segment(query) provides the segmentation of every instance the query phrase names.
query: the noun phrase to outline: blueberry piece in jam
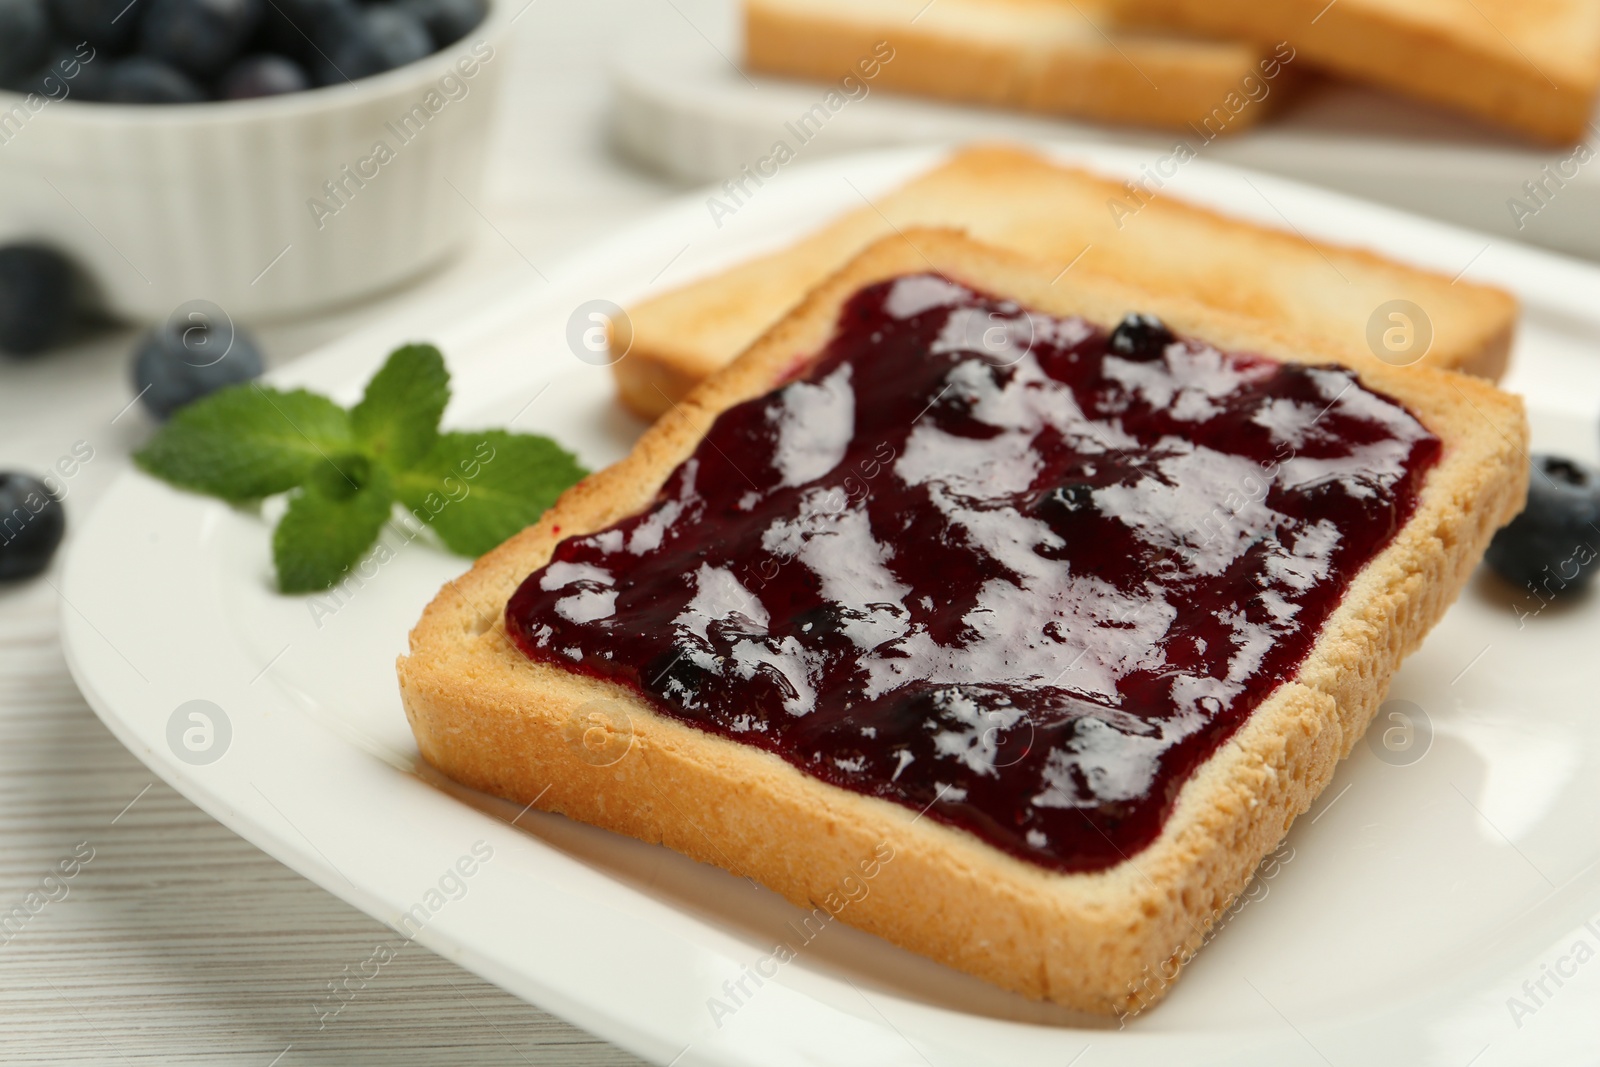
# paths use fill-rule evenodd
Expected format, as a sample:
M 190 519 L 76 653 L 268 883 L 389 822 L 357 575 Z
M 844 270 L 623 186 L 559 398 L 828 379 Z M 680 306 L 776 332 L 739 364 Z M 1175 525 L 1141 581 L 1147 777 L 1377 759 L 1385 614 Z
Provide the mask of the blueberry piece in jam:
M 793 618 L 792 629 L 814 640 L 838 632 L 843 621 L 840 609 L 835 605 L 824 604 L 796 613 Z
M 1531 481 L 1525 510 L 1496 534 L 1485 556 L 1490 567 L 1512 584 L 1544 591 L 1551 595 L 1577 592 L 1592 581 L 1600 565 L 1600 472 L 1578 461 L 1551 455 L 1535 455 L 1532 459 Z
M 1095 486 L 1082 482 L 1069 482 L 1049 490 L 1035 500 L 1030 510 L 1032 515 L 1045 523 L 1056 533 L 1068 541 L 1076 541 L 1072 531 L 1085 529 L 1085 523 L 1092 525 L 1098 516 L 1093 497 Z M 1040 546 L 1037 550 L 1045 558 L 1058 558 L 1059 549 Z
M 671 694 L 675 698 L 691 706 L 700 689 L 708 679 L 708 672 L 702 667 L 691 661 L 687 652 L 678 648 L 670 648 L 667 653 L 657 658 L 647 666 L 642 674 L 642 679 L 650 689 Z
M 1047 516 L 1074 512 L 1092 507 L 1094 486 L 1086 483 L 1072 483 L 1059 486 L 1046 494 L 1039 502 L 1038 507 L 1041 513 Z
M 1130 312 L 1110 334 L 1109 347 L 1112 352 L 1125 358 L 1140 360 L 1151 360 L 1160 358 L 1166 347 L 1176 339 L 1172 331 L 1158 318 L 1146 313 Z

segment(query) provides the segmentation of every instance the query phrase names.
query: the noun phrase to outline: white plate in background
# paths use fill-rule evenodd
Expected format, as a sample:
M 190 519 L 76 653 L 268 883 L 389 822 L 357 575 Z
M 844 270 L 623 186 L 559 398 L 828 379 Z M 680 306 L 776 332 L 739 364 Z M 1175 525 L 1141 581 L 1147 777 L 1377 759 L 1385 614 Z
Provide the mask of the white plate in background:
M 1363 743 L 1288 840 L 1294 854 L 1198 957 L 1167 1002 L 1121 1029 L 1005 993 L 835 923 L 718 1027 L 707 1002 L 782 939 L 798 911 L 771 893 L 662 849 L 467 792 L 420 767 L 396 690 L 392 664 L 423 605 L 465 562 L 413 543 L 349 596 L 311 600 L 272 593 L 267 525 L 257 516 L 128 473 L 76 535 L 63 582 L 63 634 L 71 670 L 95 711 L 138 757 L 216 818 L 330 891 L 391 925 L 423 904 L 419 941 L 503 987 L 659 1063 L 1076 1064 L 1387 1062 L 1452 1066 L 1582 1062 L 1593 1046 L 1600 959 L 1576 963 L 1576 941 L 1600 953 L 1600 887 L 1600 719 L 1591 711 L 1600 669 L 1593 647 L 1600 597 L 1546 610 L 1518 625 L 1516 596 L 1478 579 L 1398 677 L 1391 696 L 1420 706 L 1432 741 L 1414 762 L 1386 762 Z M 552 433 L 596 466 L 621 457 L 640 427 L 614 408 L 608 371 L 579 362 L 565 340 L 573 310 L 594 298 L 626 303 L 785 240 L 934 164 L 942 150 L 917 148 L 846 157 L 786 171 L 718 228 L 697 193 L 602 244 L 538 287 L 484 308 L 431 308 L 366 331 L 280 371 L 274 381 L 320 388 L 348 402 L 394 344 L 425 337 L 442 345 L 455 378 L 449 423 Z M 1390 253 L 1517 290 L 1527 309 L 1509 384 L 1530 397 L 1537 445 L 1595 459 L 1600 389 L 1600 270 L 1280 180 L 1198 163 L 1183 169 L 1172 190 L 1238 214 Z M 168 738 L 176 709 L 194 699 L 221 707 L 231 736 L 216 762 L 193 765 Z M 1136 173 L 1140 152 L 1075 145 L 1057 153 L 1109 173 Z
M 1107 143 L 1133 148 L 1152 166 L 1181 140 L 1206 159 L 1310 182 L 1472 228 L 1600 260 L 1600 126 L 1586 156 L 1573 147 L 1547 148 L 1464 116 L 1363 86 L 1332 82 L 1310 86 L 1258 126 L 1206 142 L 1200 134 L 1093 123 L 1008 109 L 959 104 L 891 93 L 867 83 L 812 134 L 813 115 L 803 147 L 791 130 L 834 86 L 742 73 L 725 57 L 738 51 L 729 19 L 707 20 L 708 39 L 719 43 L 724 52 L 637 38 L 620 43 L 611 61 L 612 125 L 615 140 L 631 158 L 682 181 L 721 183 L 770 154 L 775 140 L 783 139 L 810 161 L 832 154 L 939 140 L 998 139 Z M 1540 183 L 1542 192 L 1529 192 L 1527 182 Z

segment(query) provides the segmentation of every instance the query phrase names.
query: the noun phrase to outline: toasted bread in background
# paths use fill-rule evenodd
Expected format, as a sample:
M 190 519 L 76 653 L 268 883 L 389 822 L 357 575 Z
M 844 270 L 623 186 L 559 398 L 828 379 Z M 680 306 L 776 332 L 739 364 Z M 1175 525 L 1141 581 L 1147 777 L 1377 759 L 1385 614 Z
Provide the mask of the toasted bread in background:
M 1109 31 L 1091 19 L 1105 14 L 1105 0 L 936 0 L 745 0 L 745 66 L 749 71 L 835 83 L 850 74 L 878 89 L 1111 122 L 1178 128 L 1207 121 L 1229 96 L 1245 101 L 1245 79 L 1262 84 L 1265 69 L 1277 80 L 1285 68 L 1253 44 L 1212 42 L 1141 31 Z M 1269 93 L 1234 112 L 1224 111 L 1217 133 L 1232 132 L 1258 122 L 1282 93 Z
M 560 539 L 594 532 L 647 508 L 674 467 L 690 456 L 719 412 L 775 388 L 793 372 L 795 356 L 822 350 L 848 297 L 875 281 L 929 270 L 1049 314 L 1077 314 L 1108 328 L 1131 306 L 1153 311 L 1187 336 L 1285 359 L 1326 360 L 1314 344 L 1172 294 L 1144 293 L 1087 272 L 1052 281 L 1056 270 L 946 231 L 912 230 L 877 243 L 820 286 L 737 361 L 705 383 L 646 433 L 627 458 L 572 488 L 542 520 L 478 561 L 468 575 L 445 586 L 410 635 L 410 652 L 397 663 L 402 695 L 422 755 L 445 774 L 467 785 L 674 849 L 758 880 L 804 908 L 825 900 L 886 842 L 894 856 L 839 918 L 925 955 L 1029 996 L 1097 1012 L 1127 1012 L 1153 1002 L 1301 812 L 1307 809 L 1367 728 L 1393 673 L 1458 594 L 1495 530 L 1520 509 L 1526 490 L 1526 424 L 1519 401 L 1485 382 L 1425 368 L 1373 365 L 1361 373 L 1366 384 L 1406 404 L 1445 444 L 1407 524 L 1352 583 L 1296 677 L 1275 690 L 1183 786 L 1159 839 L 1127 862 L 1095 873 L 1063 874 L 1028 863 L 894 803 L 825 784 L 774 755 L 668 718 L 625 687 L 528 659 L 508 639 L 503 618 L 507 600 L 526 576 L 547 562 Z
M 1321 67 L 1477 116 L 1545 141 L 1569 144 L 1586 138 L 1600 85 L 1600 0 L 1335 0 L 1113 0 L 1117 20 L 1130 25 L 1190 31 L 1268 44 L 1284 41 Z
M 1516 301 L 1501 290 L 1451 279 L 1366 252 L 1319 243 L 1198 208 L 1159 190 L 1141 199 L 1121 184 L 1008 147 L 969 147 L 929 173 L 828 225 L 797 244 L 630 307 L 631 347 L 614 368 L 622 403 L 641 416 L 656 417 L 750 344 L 817 285 L 874 240 L 914 225 L 962 228 L 978 239 L 1041 259 L 1055 275 L 1104 274 L 1158 294 L 1178 296 L 1310 338 L 1345 361 L 1373 361 L 1367 330 L 1376 310 L 1392 300 L 1409 300 L 1425 312 L 1434 333 L 1425 363 L 1496 379 L 1505 369 L 1517 317 Z

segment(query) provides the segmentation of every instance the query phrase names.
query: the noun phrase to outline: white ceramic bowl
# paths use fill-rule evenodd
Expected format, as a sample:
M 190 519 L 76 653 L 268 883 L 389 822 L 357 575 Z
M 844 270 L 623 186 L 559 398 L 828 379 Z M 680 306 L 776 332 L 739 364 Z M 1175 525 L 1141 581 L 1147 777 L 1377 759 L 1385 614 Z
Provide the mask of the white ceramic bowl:
M 486 21 L 461 41 L 416 63 L 353 83 L 257 100 L 169 106 L 88 103 L 64 99 L 0 92 L 0 239 L 38 238 L 60 247 L 86 269 L 106 306 L 120 316 L 149 321 L 165 319 L 180 303 L 211 299 L 236 319 L 261 320 L 339 304 L 402 282 L 441 261 L 472 231 L 486 155 L 492 105 L 506 62 L 507 3 L 492 0 Z

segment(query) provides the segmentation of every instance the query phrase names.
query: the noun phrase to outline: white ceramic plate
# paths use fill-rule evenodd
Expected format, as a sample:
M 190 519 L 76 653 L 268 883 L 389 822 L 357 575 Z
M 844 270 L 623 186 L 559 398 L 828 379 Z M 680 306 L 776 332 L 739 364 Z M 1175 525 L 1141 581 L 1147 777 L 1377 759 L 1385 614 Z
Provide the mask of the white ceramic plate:
M 1415 704 L 1416 745 L 1387 761 L 1363 743 L 1288 841 L 1293 851 L 1198 959 L 1165 1004 L 1121 1028 L 1015 998 L 835 923 L 718 1026 L 707 1002 L 783 939 L 798 912 L 773 894 L 664 850 L 460 790 L 419 765 L 391 668 L 422 605 L 465 564 L 419 542 L 405 547 L 364 586 L 334 601 L 274 595 L 264 519 L 127 474 L 78 534 L 65 574 L 63 628 L 72 673 L 106 724 L 156 772 L 218 819 L 327 889 L 387 923 L 420 916 L 420 942 L 521 996 L 660 1063 L 1083 1064 L 1183 1062 L 1477 1065 L 1577 1062 L 1592 1046 L 1600 983 L 1600 917 L 1600 732 L 1596 597 L 1518 618 L 1538 606 L 1480 577 L 1398 677 L 1392 696 Z M 915 149 L 849 157 L 784 172 L 718 228 L 697 194 L 572 263 L 549 285 L 481 310 L 439 309 L 356 336 L 276 376 L 350 399 L 394 343 L 425 336 L 442 344 L 456 377 L 449 422 L 552 432 L 597 466 L 620 457 L 639 428 L 611 405 L 608 372 L 574 359 L 565 337 L 573 308 L 596 297 L 623 303 L 781 241 L 932 164 L 939 150 Z M 1271 223 L 1361 244 L 1518 290 L 1527 313 L 1510 385 L 1530 397 L 1537 445 L 1595 459 L 1594 413 L 1600 409 L 1600 271 L 1279 180 L 1194 162 L 1177 179 L 1183 195 Z M 197 766 L 168 731 L 177 709 L 193 699 L 214 702 L 230 727 L 221 758 Z M 1145 159 L 1128 151 L 1075 147 L 1060 152 L 1108 172 L 1133 174 Z

